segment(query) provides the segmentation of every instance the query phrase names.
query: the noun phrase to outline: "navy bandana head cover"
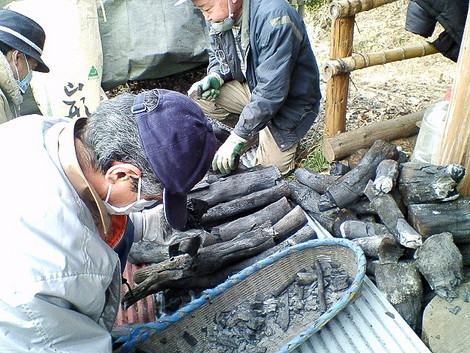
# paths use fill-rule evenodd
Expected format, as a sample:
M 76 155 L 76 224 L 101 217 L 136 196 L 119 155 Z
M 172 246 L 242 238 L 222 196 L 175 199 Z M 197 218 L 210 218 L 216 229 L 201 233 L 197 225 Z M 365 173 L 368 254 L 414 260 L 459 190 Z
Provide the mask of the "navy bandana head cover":
M 188 97 L 180 93 L 162 89 L 157 89 L 152 92 L 142 92 L 135 98 L 132 110 L 146 157 L 153 171 L 164 187 L 164 196 L 163 200 L 166 218 L 168 222 L 173 228 L 181 230 L 185 228 L 187 220 L 187 195 L 191 190 L 206 174 L 210 166 L 216 150 L 216 140 L 210 123 L 198 105 Z M 158 104 L 150 111 L 145 104 L 145 94 L 158 94 Z

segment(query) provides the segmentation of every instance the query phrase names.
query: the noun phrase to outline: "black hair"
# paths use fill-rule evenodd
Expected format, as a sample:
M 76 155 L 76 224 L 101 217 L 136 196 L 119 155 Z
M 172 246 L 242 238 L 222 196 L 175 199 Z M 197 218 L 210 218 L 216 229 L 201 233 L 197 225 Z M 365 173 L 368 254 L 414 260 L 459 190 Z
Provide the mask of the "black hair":
M 13 49 L 12 47 L 6 44 L 5 43 L 0 41 L 0 51 L 4 54 L 2 55 L 6 55 L 8 52 L 9 51 Z

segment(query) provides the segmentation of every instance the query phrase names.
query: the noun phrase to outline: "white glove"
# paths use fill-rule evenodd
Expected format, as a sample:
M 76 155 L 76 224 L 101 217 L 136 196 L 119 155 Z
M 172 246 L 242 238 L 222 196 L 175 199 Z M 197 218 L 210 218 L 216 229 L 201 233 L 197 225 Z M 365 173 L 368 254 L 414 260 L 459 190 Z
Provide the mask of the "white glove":
M 215 155 L 212 162 L 212 167 L 214 171 L 219 171 L 224 174 L 228 174 L 235 169 L 235 158 L 240 152 L 242 148 L 243 148 L 247 141 L 239 136 L 232 132 L 227 139 L 218 150 Z
M 151 208 L 138 212 L 131 213 L 129 216 L 134 224 L 134 235 L 135 233 L 134 241 L 144 240 L 147 241 L 153 241 L 162 245 L 167 245 L 171 238 L 173 230 L 166 220 L 164 211 L 163 204 L 159 204 Z

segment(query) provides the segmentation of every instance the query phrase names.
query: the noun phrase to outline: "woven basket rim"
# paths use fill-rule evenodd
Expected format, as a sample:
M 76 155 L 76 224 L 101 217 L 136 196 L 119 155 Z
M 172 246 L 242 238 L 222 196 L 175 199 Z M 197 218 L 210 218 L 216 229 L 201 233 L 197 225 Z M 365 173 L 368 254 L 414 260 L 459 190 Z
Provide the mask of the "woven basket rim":
M 136 329 L 128 336 L 121 338 L 121 342 L 125 342 L 121 348 L 120 352 L 124 353 L 129 351 L 135 344 L 140 343 L 162 332 L 173 324 L 183 319 L 198 309 L 205 304 L 213 300 L 219 295 L 229 288 L 231 288 L 258 271 L 286 256 L 308 249 L 326 246 L 339 246 L 348 248 L 354 253 L 356 261 L 356 274 L 351 284 L 348 289 L 341 298 L 337 301 L 325 312 L 318 317 L 313 324 L 295 337 L 291 339 L 282 347 L 278 351 L 278 353 L 290 352 L 301 344 L 326 324 L 344 308 L 358 296 L 365 276 L 366 264 L 366 258 L 361 248 L 356 244 L 344 238 L 327 238 L 323 239 L 315 239 L 290 246 L 263 259 L 231 276 L 225 281 L 217 286 L 203 291 L 200 296 L 184 306 L 171 315 L 166 317 L 160 318 L 154 322 L 148 323 L 143 326 Z

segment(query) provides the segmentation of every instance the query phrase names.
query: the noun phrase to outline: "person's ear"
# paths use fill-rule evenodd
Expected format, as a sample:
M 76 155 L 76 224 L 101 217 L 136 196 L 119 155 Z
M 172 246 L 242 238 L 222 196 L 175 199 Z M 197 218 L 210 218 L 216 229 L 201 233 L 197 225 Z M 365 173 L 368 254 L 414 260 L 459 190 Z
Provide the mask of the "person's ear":
M 131 164 L 127 163 L 117 162 L 113 162 L 111 167 L 109 168 L 105 174 L 105 179 L 108 183 L 113 184 L 119 181 L 123 181 L 127 180 L 131 177 L 132 178 L 138 179 L 142 174 L 139 168 Z
M 11 58 L 12 62 L 16 65 L 18 65 L 20 53 L 18 50 L 11 50 Z

